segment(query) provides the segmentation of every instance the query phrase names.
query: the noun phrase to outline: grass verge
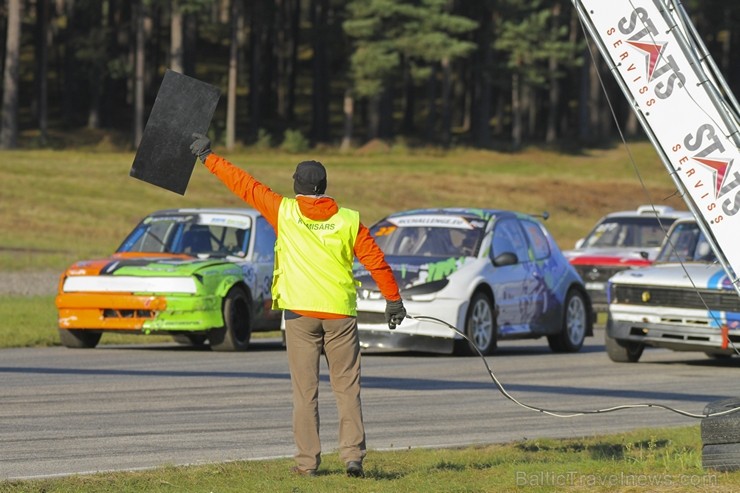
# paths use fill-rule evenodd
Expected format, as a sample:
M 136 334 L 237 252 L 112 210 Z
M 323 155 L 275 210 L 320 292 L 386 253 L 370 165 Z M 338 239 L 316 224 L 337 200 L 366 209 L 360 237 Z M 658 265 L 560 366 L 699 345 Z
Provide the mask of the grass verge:
M 532 148 L 515 154 L 465 149 L 442 152 L 403 150 L 372 154 L 357 152 L 344 154 L 329 150 L 295 155 L 249 149 L 230 152 L 215 149 L 281 194 L 292 194 L 292 174 L 297 162 L 307 159 L 320 159 L 328 168 L 328 192 L 343 205 L 359 210 L 367 226 L 391 212 L 410 208 L 451 206 L 503 208 L 538 214 L 547 209 L 551 216 L 546 225 L 562 248 L 571 248 L 603 214 L 652 202 L 685 209 L 682 199 L 675 195 L 675 187 L 651 144 L 642 142 L 630 145 L 635 164 L 622 146 L 604 150 L 585 150 L 578 154 L 566 154 Z M 200 164 L 196 164 L 186 195 L 181 196 L 129 177 L 133 154 L 112 152 L 27 150 L 0 152 L 0 231 L 10 232 L 0 238 L 0 271 L 61 270 L 75 260 L 110 255 L 140 219 L 156 209 L 211 206 L 246 206 Z
M 266 460 L 183 467 L 167 467 L 135 472 L 107 473 L 28 481 L 8 481 L 0 483 L 0 492 L 9 493 L 155 492 L 347 492 L 545 492 L 558 491 L 591 492 L 643 491 L 658 492 L 721 492 L 740 491 L 740 472 L 719 472 L 702 469 L 699 426 L 666 429 L 645 429 L 632 432 L 588 438 L 560 440 L 550 439 L 530 440 L 506 444 L 454 449 L 418 449 L 386 452 L 370 451 L 365 461 L 366 478 L 362 479 L 347 478 L 336 454 L 326 455 L 318 475 L 312 478 L 296 477 L 290 473 L 291 459 Z

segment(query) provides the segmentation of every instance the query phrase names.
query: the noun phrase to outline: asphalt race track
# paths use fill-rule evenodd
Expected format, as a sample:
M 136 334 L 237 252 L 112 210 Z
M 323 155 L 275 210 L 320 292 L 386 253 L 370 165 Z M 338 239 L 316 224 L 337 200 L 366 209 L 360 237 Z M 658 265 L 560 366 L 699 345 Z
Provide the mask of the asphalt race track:
M 292 456 L 290 383 L 285 352 L 278 340 L 256 341 L 248 353 L 232 354 L 173 345 L 101 346 L 91 351 L 62 348 L 12 349 L 0 350 L 0 479 L 43 477 L 114 470 L 130 470 L 167 465 L 192 464 Z M 557 418 L 521 408 L 503 397 L 494 386 L 480 358 L 391 353 L 366 353 L 363 359 L 363 399 L 370 463 L 373 450 L 482 444 L 543 437 L 577 437 L 638 428 L 699 424 L 699 420 L 659 409 L 642 408 L 581 417 Z M 680 353 L 647 349 L 639 364 L 614 364 L 603 350 L 603 329 L 598 329 L 579 354 L 551 354 L 545 340 L 502 343 L 497 354 L 488 360 L 497 376 L 514 397 L 533 406 L 567 410 L 605 408 L 618 405 L 652 402 L 700 414 L 707 402 L 740 394 L 737 378 L 740 362 L 714 361 L 699 353 Z M 336 451 L 337 425 L 335 406 L 324 365 L 320 399 L 324 452 Z

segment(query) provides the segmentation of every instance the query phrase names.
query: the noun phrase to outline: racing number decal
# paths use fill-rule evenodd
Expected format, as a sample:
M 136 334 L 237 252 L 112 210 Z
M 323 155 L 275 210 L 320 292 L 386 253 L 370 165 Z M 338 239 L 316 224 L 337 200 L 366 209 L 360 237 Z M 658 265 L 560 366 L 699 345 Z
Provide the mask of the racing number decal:
M 375 235 L 376 237 L 385 236 L 390 234 L 398 228 L 395 226 L 384 226 L 379 228 Z

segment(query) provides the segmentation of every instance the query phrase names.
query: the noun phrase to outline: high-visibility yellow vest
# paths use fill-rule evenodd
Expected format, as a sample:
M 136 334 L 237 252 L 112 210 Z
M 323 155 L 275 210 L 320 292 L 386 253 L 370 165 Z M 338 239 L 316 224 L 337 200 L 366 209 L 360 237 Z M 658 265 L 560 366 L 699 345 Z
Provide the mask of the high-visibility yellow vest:
M 323 312 L 351 316 L 356 316 L 356 288 L 352 270 L 354 259 L 354 245 L 359 229 L 359 213 L 351 209 L 341 208 L 330 218 L 324 221 L 314 221 L 302 215 L 296 199 L 283 198 L 279 208 L 274 274 L 272 287 L 273 309 Z

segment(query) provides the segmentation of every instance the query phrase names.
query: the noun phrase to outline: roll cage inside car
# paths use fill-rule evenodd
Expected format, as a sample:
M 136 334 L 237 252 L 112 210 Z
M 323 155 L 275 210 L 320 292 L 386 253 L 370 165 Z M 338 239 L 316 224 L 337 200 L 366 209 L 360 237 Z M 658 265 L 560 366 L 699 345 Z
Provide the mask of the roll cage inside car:
M 232 256 L 245 257 L 248 250 L 252 224 L 250 219 L 240 215 L 239 221 L 228 225 L 209 216 L 194 214 L 172 214 L 168 215 L 149 217 L 142 221 L 122 243 L 116 252 L 141 252 L 186 254 L 196 256 L 200 255 L 217 256 Z

